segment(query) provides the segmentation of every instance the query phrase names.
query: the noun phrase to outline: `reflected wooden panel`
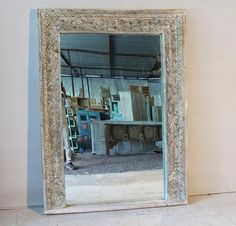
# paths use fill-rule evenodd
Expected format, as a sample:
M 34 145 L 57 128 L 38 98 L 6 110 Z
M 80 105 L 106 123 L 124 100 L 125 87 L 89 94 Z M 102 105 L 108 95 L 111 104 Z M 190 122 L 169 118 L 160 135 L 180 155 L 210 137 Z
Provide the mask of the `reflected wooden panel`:
M 137 142 L 152 142 L 161 141 L 162 139 L 162 124 L 160 123 L 155 122 L 139 121 L 106 121 L 104 131 L 105 129 L 105 137 L 106 155 L 110 155 L 110 150 L 120 142 L 124 141 Z

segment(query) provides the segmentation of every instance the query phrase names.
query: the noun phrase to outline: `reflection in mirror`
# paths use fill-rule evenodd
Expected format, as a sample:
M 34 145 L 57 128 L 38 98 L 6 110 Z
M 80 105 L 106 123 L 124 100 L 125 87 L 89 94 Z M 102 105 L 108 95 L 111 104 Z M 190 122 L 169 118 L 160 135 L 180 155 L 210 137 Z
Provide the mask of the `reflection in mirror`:
M 63 126 L 62 131 L 65 159 L 66 202 L 68 205 L 87 204 L 110 203 L 130 201 L 146 201 L 163 199 L 163 172 L 162 123 L 161 59 L 160 36 L 147 34 L 70 33 L 60 35 L 61 61 L 61 85 Z

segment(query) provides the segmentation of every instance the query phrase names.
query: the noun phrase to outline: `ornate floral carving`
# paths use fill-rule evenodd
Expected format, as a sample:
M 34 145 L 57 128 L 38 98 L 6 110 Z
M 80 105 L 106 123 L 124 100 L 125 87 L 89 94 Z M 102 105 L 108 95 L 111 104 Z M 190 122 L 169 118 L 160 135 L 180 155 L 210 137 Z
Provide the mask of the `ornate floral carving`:
M 59 45 L 60 33 L 65 32 L 121 32 L 136 33 L 161 34 L 163 39 L 163 59 L 165 63 L 163 66 L 165 98 L 164 109 L 166 113 L 164 124 L 166 150 L 165 152 L 166 164 L 165 168 L 166 192 L 166 205 L 187 201 L 186 184 L 185 145 L 185 96 L 184 92 L 185 84 L 185 61 L 184 50 L 185 16 L 184 10 L 128 10 L 124 11 L 110 10 L 70 9 L 39 9 L 40 25 L 40 38 L 41 46 L 40 51 L 41 69 L 41 131 L 43 159 L 44 183 L 45 207 L 46 210 L 65 207 L 65 191 L 61 128 L 60 83 L 60 47 Z

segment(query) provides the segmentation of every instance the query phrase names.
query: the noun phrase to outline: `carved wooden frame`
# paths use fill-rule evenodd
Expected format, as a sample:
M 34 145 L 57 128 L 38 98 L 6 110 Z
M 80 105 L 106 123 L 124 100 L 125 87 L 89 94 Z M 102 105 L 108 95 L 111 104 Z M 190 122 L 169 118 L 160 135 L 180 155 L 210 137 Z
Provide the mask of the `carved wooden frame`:
M 185 25 L 185 10 L 105 10 L 83 9 L 39 9 L 40 49 L 41 112 L 41 134 L 43 166 L 44 203 L 45 213 L 57 213 L 74 212 L 99 211 L 104 210 L 164 206 L 168 205 L 187 204 L 185 144 L 186 143 L 185 128 L 185 47 L 184 43 Z M 162 62 L 164 94 L 164 104 L 163 108 L 166 113 L 164 119 L 164 125 L 165 135 L 163 139 L 165 147 L 164 157 L 165 159 L 164 176 L 165 198 L 159 201 L 153 200 L 149 202 L 125 203 L 110 205 L 66 207 L 65 195 L 64 162 L 62 148 L 61 126 L 62 121 L 61 117 L 60 72 L 60 33 L 67 33 L 69 32 L 78 32 L 134 33 L 160 34 L 163 42 L 162 52 L 163 50 Z

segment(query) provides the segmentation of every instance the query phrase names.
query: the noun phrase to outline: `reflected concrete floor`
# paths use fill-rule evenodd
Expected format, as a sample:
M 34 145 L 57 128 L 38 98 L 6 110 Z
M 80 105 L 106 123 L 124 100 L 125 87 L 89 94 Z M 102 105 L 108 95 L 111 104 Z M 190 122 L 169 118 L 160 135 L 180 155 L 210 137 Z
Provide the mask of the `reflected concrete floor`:
M 114 155 L 109 157 L 102 155 L 92 155 L 91 150 L 87 152 L 83 153 L 74 153 L 73 158 L 73 163 L 77 168 L 77 170 L 69 170 L 65 167 L 65 175 L 76 175 L 80 174 L 81 175 L 94 174 L 115 173 L 119 173 L 131 171 L 141 171 L 146 170 L 163 169 L 163 156 L 161 152 L 156 153 L 152 151 L 145 153 L 141 154 L 119 155 Z
M 122 202 L 127 201 L 139 201 L 158 200 L 163 199 L 164 194 L 163 189 L 163 172 L 162 168 L 157 170 L 149 170 L 128 172 L 118 173 L 96 174 L 90 175 L 65 175 L 66 191 L 66 202 L 68 205 L 89 204 L 112 203 Z

